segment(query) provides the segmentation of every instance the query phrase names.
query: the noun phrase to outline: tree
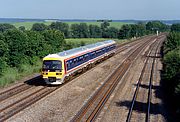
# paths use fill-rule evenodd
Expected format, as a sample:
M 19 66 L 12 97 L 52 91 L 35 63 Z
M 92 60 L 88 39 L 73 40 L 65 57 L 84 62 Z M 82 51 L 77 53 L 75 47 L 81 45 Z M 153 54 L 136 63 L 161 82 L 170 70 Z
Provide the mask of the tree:
M 165 75 L 166 79 L 170 80 L 171 79 L 176 76 L 177 73 L 180 73 L 180 67 L 179 69 L 180 65 L 180 48 L 175 49 L 177 50 L 173 50 L 167 53 L 164 58 L 165 70 Z
M 159 21 L 151 21 L 146 24 L 146 29 L 150 31 L 155 33 L 157 29 L 158 30 L 163 32 L 166 31 L 168 27 L 163 23 Z
M 127 24 L 126 24 L 124 25 L 123 25 L 119 31 L 119 38 L 121 39 L 130 38 L 131 36 L 130 35 L 131 29 L 131 25 Z
M 36 31 L 43 31 L 48 29 L 48 26 L 42 23 L 35 23 L 35 25 L 34 23 L 31 29 L 31 30 Z
M 167 37 L 167 41 L 165 43 L 165 47 L 170 50 L 172 50 L 178 47 L 179 45 L 180 47 L 180 33 L 176 32 L 171 32 Z
M 90 38 L 101 38 L 102 36 L 102 31 L 100 27 L 96 25 L 89 25 L 89 28 Z
M 118 38 L 118 29 L 114 28 L 115 27 L 111 27 L 107 29 L 107 38 Z
M 0 32 L 4 32 L 4 31 L 12 29 L 16 29 L 17 28 L 13 25 L 9 24 L 4 23 L 6 24 L 0 24 Z
M 5 40 L 0 40 L 0 58 L 6 57 L 8 52 L 8 45 L 3 41 Z
M 27 29 L 23 26 L 21 26 L 20 25 L 19 30 L 24 31 Z
M 131 26 L 130 24 L 131 28 L 130 32 L 129 37 L 137 37 L 138 35 L 138 26 L 136 24 L 132 24 Z
M 89 36 L 89 29 L 86 23 L 80 23 L 79 26 L 79 34 L 80 38 L 88 38 Z
M 69 37 L 69 25 L 67 23 L 57 22 L 52 22 L 50 26 L 51 29 L 55 29 L 60 31 L 63 32 L 65 37 Z
M 137 36 L 142 36 L 146 34 L 146 24 L 141 22 L 140 21 L 137 25 L 136 23 L 137 27 Z
M 180 32 L 180 23 L 176 23 L 178 24 L 172 24 L 171 28 L 171 32 Z
M 41 33 L 34 31 L 28 30 L 30 31 L 27 31 L 25 32 L 28 37 L 28 47 L 26 51 L 26 55 L 29 56 L 30 62 L 30 64 L 36 63 L 32 61 L 31 58 L 36 57 L 34 56 L 41 58 L 48 54 L 49 53 L 51 48 L 49 46 L 45 40 L 43 35 Z
M 71 37 L 75 38 L 79 38 L 80 37 L 79 30 L 79 24 L 72 24 L 71 27 Z
M 174 99 L 175 102 L 173 102 L 176 106 L 179 106 L 179 107 L 177 107 L 177 109 L 179 108 L 180 109 L 180 104 L 179 105 L 180 101 L 179 97 L 180 95 L 180 67 L 179 69 L 180 65 L 180 47 L 176 49 L 171 51 L 166 54 L 165 54 L 163 62 L 164 66 L 163 77 L 164 82 L 164 86 L 166 90 L 167 94 L 169 98 Z
M 108 27 L 109 25 L 110 27 L 110 23 L 108 21 L 104 21 L 101 25 L 101 29 L 104 30 L 106 30 Z
M 45 42 L 51 46 L 52 48 L 50 53 L 56 53 L 62 51 L 63 47 L 65 44 L 64 38 L 64 34 L 58 30 L 44 30 L 46 31 L 42 31 L 44 32 L 42 33 L 44 37 Z
M 27 62 L 27 58 L 25 54 L 28 48 L 28 42 L 27 35 L 21 31 L 17 30 L 7 30 L 4 34 L 5 39 L 5 43 L 7 43 L 9 51 L 8 52 L 8 65 L 12 66 L 13 67 L 19 67 L 21 63 L 22 64 L 26 62 Z
M 7 60 L 8 46 L 4 41 L 4 37 L 0 32 L 0 74 L 1 76 L 4 70 L 5 72 L 6 66 L 7 68 L 6 60 Z

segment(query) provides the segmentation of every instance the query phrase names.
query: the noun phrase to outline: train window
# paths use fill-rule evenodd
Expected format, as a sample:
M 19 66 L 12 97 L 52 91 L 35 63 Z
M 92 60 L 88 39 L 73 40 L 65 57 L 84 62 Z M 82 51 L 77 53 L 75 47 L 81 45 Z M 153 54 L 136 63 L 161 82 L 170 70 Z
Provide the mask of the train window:
M 81 62 L 83 58 L 81 55 L 79 58 L 79 62 Z
M 95 52 L 92 52 L 91 55 L 94 56 L 95 56 Z
M 76 59 L 77 62 L 79 62 L 78 57 Z
M 89 59 L 88 58 L 88 54 L 84 55 L 85 60 Z
M 73 60 L 74 64 L 77 62 L 76 58 Z

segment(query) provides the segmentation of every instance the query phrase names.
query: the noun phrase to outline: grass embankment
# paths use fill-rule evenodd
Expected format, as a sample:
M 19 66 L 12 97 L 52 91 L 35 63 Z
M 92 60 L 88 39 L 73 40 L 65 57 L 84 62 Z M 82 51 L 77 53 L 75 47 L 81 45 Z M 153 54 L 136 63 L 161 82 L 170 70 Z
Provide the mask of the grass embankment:
M 33 65 L 29 65 L 25 64 L 21 66 L 19 70 L 16 68 L 7 68 L 6 71 L 5 70 L 2 77 L 0 77 L 0 86 L 5 86 L 11 83 L 16 82 L 16 81 L 21 79 L 26 76 L 31 75 L 34 73 L 38 73 L 40 68 L 41 68 L 42 64 L 42 61 L 38 60 L 40 61 L 37 61 L 35 65 L 31 66 Z
M 19 70 L 16 68 L 8 68 L 6 69 L 8 70 L 4 71 L 3 76 L 0 76 L 0 86 L 5 86 L 18 80 L 22 79 L 24 77 L 31 75 L 35 73 L 39 73 L 39 71 L 42 65 L 42 60 L 39 60 L 34 66 L 25 64 L 21 66 Z M 66 43 L 69 44 L 71 44 L 73 48 L 78 47 L 82 45 L 82 43 L 85 44 L 85 45 L 94 43 L 106 40 L 110 40 L 111 39 L 99 38 L 82 38 L 78 39 L 66 39 Z M 111 40 L 116 40 L 117 43 L 120 43 L 128 41 L 129 40 L 123 40 L 113 39 Z
M 23 26 L 28 30 L 30 30 L 31 29 L 33 24 L 36 23 L 43 23 L 47 25 L 49 25 L 53 22 L 18 22 L 16 23 L 11 23 L 17 28 L 21 27 L 19 26 Z M 72 24 L 86 23 L 88 25 L 93 24 L 91 25 L 96 25 L 100 26 L 101 24 L 101 22 L 63 22 L 69 24 L 70 27 Z M 111 27 L 119 28 L 120 29 L 122 25 L 126 24 L 130 24 L 129 23 L 117 22 L 108 22 L 110 23 L 110 27 Z

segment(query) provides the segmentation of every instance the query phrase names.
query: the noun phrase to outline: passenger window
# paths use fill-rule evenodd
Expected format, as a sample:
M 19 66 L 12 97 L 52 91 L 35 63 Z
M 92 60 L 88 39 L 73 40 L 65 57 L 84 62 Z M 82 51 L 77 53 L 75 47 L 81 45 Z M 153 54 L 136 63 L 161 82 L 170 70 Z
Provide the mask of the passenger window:
M 75 65 L 77 61 L 75 58 L 73 62 Z

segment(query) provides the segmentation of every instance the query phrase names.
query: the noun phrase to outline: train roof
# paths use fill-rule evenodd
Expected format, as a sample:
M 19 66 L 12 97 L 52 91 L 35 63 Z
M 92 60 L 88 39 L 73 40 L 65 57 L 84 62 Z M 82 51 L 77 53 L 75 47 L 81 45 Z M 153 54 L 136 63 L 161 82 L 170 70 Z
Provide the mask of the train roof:
M 92 44 L 87 45 L 76 48 L 75 48 L 61 52 L 60 52 L 56 54 L 62 57 L 67 56 L 68 56 L 78 53 L 84 51 L 91 49 L 92 49 L 105 45 L 109 44 L 113 44 L 116 42 L 113 40 L 105 40 L 107 41 L 99 42 Z
M 49 58 L 54 58 L 52 57 L 57 58 L 61 58 L 65 57 L 63 58 L 67 57 L 65 58 L 69 57 L 73 56 L 73 55 L 81 53 L 86 51 L 100 47 L 106 45 L 113 44 L 116 42 L 113 40 L 108 40 L 100 42 L 99 42 L 92 44 L 87 45 L 76 48 L 75 48 L 61 52 L 54 54 L 50 54 L 44 58 L 48 57 Z

